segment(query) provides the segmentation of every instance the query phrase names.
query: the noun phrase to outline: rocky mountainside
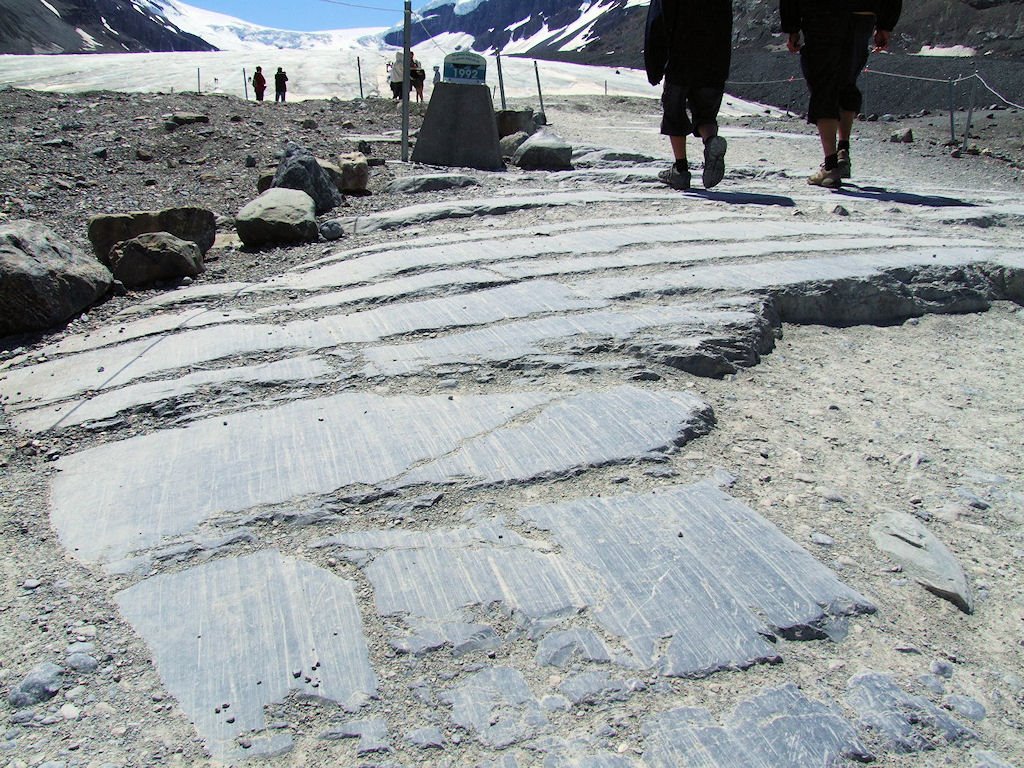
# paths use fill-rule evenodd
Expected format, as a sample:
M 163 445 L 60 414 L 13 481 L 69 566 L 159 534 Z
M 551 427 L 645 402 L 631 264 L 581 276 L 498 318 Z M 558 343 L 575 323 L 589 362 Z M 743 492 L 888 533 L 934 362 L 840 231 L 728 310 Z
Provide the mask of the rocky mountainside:
M 0 54 L 108 53 L 159 51 L 213 51 L 216 47 L 197 36 L 184 31 L 168 19 L 163 5 L 147 0 L 44 0 L 3 0 L 0 4 Z
M 413 26 L 414 45 L 444 33 L 469 36 L 474 50 L 499 50 L 511 54 L 619 66 L 639 66 L 643 23 L 648 4 L 645 0 L 595 0 L 577 5 L 554 0 L 435 0 L 419 11 L 421 21 Z M 927 0 L 906 4 L 895 48 L 912 54 L 926 47 L 968 46 L 984 54 L 1012 57 L 1024 52 L 1024 5 L 1018 0 Z M 779 20 L 776 0 L 734 0 L 734 35 L 739 48 L 761 49 L 778 43 Z M 389 44 L 401 45 L 401 29 L 392 29 L 385 38 Z

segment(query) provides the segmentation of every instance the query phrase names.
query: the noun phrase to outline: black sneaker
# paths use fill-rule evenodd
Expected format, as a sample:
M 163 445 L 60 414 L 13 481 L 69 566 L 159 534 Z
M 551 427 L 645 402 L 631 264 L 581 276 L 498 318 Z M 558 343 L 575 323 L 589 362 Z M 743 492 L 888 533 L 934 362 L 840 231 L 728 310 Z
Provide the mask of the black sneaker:
M 688 171 L 680 173 L 674 165 L 667 169 L 659 172 L 658 177 L 659 181 L 677 190 L 689 190 L 691 186 L 691 175 Z
M 715 186 L 724 178 L 725 172 L 724 158 L 727 150 L 727 141 L 720 136 L 713 136 L 704 143 L 704 166 L 702 176 L 703 185 L 706 190 Z

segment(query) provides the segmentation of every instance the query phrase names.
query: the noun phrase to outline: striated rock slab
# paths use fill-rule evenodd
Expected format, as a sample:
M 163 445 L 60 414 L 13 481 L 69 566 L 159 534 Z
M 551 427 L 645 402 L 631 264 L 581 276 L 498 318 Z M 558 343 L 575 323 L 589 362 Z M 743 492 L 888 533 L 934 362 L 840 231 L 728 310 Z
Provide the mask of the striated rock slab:
M 708 406 L 688 393 L 652 393 L 629 386 L 603 392 L 561 395 L 542 392 L 462 397 L 390 397 L 350 393 L 199 421 L 184 428 L 169 429 L 89 449 L 61 459 L 52 487 L 52 521 L 65 545 L 77 558 L 92 562 L 121 557 L 189 532 L 212 516 L 359 485 L 399 488 L 422 483 L 467 481 L 478 484 L 515 481 L 570 473 L 589 467 L 642 458 L 652 452 L 663 451 L 709 429 L 713 414 Z
M 381 615 L 403 617 L 409 634 L 392 639 L 394 647 L 418 653 L 457 643 L 468 633 L 485 634 L 477 619 L 482 608 L 496 604 L 523 624 L 532 637 L 555 626 L 569 623 L 539 640 L 538 663 L 567 666 L 571 658 L 656 669 L 669 676 L 698 676 L 780 659 L 765 637 L 774 633 L 792 639 L 821 638 L 841 633 L 843 617 L 875 610 L 871 605 L 760 516 L 709 483 L 607 499 L 595 498 L 521 510 L 523 520 L 549 533 L 553 542 L 527 539 L 497 521 L 435 532 L 374 531 L 339 535 L 319 542 L 319 546 L 339 546 L 347 559 L 361 566 L 374 586 L 375 606 Z M 572 627 L 571 617 L 588 610 L 596 622 L 621 644 L 612 654 L 594 632 Z
M 899 561 L 909 574 L 929 591 L 951 602 L 967 614 L 973 613 L 974 607 L 973 595 L 960 563 L 949 549 L 917 519 L 905 513 L 893 512 L 883 516 L 872 525 L 871 535 L 877 547 Z
M 452 719 L 456 725 L 473 733 L 481 744 L 494 749 L 503 749 L 532 737 L 540 727 L 547 725 L 548 720 L 542 708 L 519 671 L 511 668 L 501 667 L 481 670 L 462 685 L 441 693 L 440 700 L 452 706 Z
M 887 750 L 902 754 L 927 750 L 972 738 L 976 735 L 946 712 L 922 697 L 909 694 L 902 690 L 889 675 L 872 672 L 866 672 L 855 676 L 848 683 L 846 701 L 859 715 L 861 727 L 881 738 Z
M 281 556 L 276 550 L 265 550 L 251 556 L 219 560 L 178 573 L 153 577 L 115 595 L 120 611 L 149 645 L 162 681 L 197 728 L 211 754 L 222 759 L 252 757 L 254 752 L 275 753 L 287 747 L 288 735 L 267 733 L 263 707 L 294 693 L 323 698 L 354 712 L 376 693 L 377 679 L 370 664 L 352 584 L 302 561 Z M 243 753 L 237 742 L 239 735 L 251 731 L 264 735 Z
M 853 727 L 836 708 L 808 698 L 792 683 L 768 690 L 740 703 L 721 726 L 707 710 L 694 708 L 678 708 L 650 718 L 643 723 L 644 746 L 643 768 L 677 768 L 681 766 L 699 765 L 708 768 L 807 768 L 812 765 L 827 768 L 846 764 L 846 759 L 862 762 L 872 759 Z

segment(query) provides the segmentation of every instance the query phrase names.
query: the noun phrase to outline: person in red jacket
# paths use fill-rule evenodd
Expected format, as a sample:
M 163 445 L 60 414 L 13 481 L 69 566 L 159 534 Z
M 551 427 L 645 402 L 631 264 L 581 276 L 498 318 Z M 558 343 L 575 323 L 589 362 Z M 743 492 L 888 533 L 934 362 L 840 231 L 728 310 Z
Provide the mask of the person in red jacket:
M 255 95 L 256 101 L 263 101 L 267 84 L 265 76 L 262 73 L 262 68 L 258 65 L 252 78 L 252 83 Z
M 800 53 L 802 70 L 810 93 L 807 121 L 817 126 L 825 161 L 808 179 L 809 184 L 835 189 L 842 185 L 842 179 L 851 177 L 850 142 L 853 123 L 861 108 L 862 95 L 857 86 L 857 78 L 866 63 L 872 38 L 876 52 L 887 48 L 902 9 L 902 0 L 779 0 L 783 32 L 788 35 L 787 46 L 792 53 Z
M 661 134 L 668 135 L 675 160 L 672 166 L 659 174 L 659 180 L 676 189 L 690 189 L 690 174 L 687 161 L 686 140 L 691 133 L 703 140 L 704 160 L 702 179 L 704 188 L 712 188 L 721 181 L 725 172 L 724 158 L 727 146 L 725 139 L 718 135 L 718 116 L 731 63 L 732 33 L 732 0 L 651 0 L 646 23 L 644 52 L 645 66 L 650 84 L 656 85 L 663 79 Z

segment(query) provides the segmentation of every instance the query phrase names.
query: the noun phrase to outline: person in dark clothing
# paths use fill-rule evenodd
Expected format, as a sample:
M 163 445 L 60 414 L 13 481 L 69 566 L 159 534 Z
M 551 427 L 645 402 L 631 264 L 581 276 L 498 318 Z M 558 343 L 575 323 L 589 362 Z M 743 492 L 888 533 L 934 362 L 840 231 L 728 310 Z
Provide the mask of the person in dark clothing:
M 263 101 L 267 83 L 261 67 L 257 66 L 252 79 L 252 83 L 254 90 L 256 101 Z
M 669 137 L 675 161 L 672 167 L 659 174 L 659 180 L 677 189 L 690 189 L 690 177 L 686 148 L 687 136 L 691 133 L 704 141 L 704 162 L 702 180 L 705 188 L 715 187 L 725 174 L 724 158 L 727 146 L 725 139 L 719 136 L 717 120 L 731 63 L 732 33 L 732 0 L 650 0 L 645 33 L 645 65 L 650 84 L 656 85 L 664 79 L 662 99 L 663 113 L 661 133 Z
M 284 103 L 286 101 L 286 97 L 288 77 L 283 68 L 279 67 L 275 75 L 275 102 L 280 102 Z
M 902 9 L 902 0 L 779 0 L 783 32 L 788 35 L 787 46 L 792 53 L 800 52 L 802 69 L 810 93 L 807 120 L 817 127 L 825 159 L 819 169 L 808 177 L 809 184 L 835 189 L 840 187 L 843 179 L 851 176 L 850 143 L 853 123 L 862 106 L 862 95 L 857 86 L 857 77 L 866 64 L 872 37 L 875 51 L 886 50 Z

